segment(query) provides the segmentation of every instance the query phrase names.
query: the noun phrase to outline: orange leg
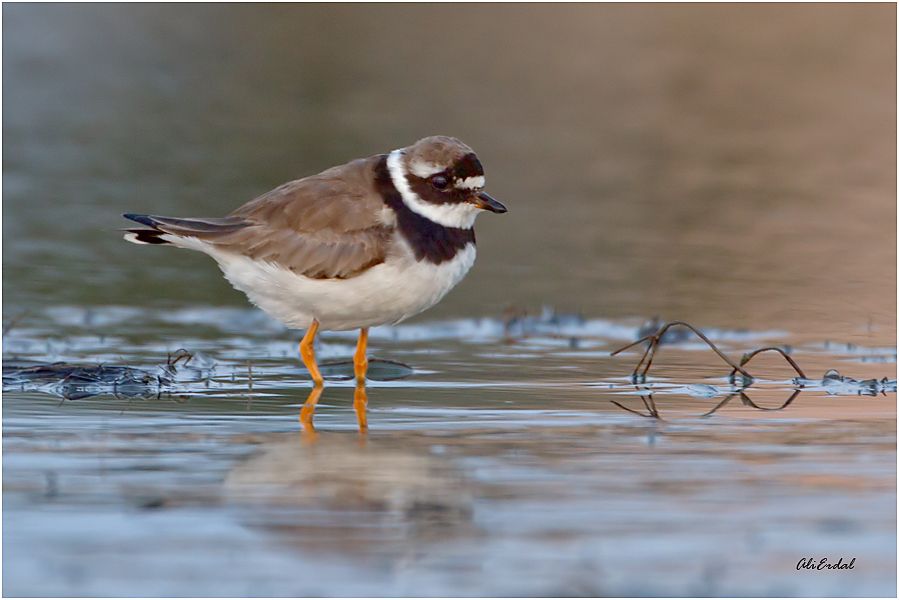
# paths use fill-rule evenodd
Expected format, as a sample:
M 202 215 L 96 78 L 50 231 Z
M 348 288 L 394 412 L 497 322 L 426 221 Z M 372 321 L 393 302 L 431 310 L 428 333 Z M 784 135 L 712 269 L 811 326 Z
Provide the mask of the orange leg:
M 361 328 L 359 337 L 355 353 L 354 354 L 354 373 L 357 381 L 362 382 L 365 380 L 368 366 L 367 355 L 368 328 Z
M 357 384 L 354 393 L 354 407 L 357 417 L 357 421 L 360 433 L 364 433 L 368 430 L 367 419 L 367 405 L 368 401 L 367 394 L 364 382 Z
M 323 385 L 323 378 L 316 364 L 314 350 L 314 340 L 319 328 L 319 323 L 314 318 L 299 345 L 299 350 L 302 361 L 308 370 L 316 387 Z

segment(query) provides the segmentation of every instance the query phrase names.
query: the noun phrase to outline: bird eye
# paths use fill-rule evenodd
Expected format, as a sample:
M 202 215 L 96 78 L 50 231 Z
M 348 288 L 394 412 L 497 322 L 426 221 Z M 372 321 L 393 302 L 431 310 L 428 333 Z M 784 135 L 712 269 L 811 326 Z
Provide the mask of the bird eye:
M 436 175 L 431 178 L 431 185 L 438 190 L 442 190 L 446 189 L 449 183 L 447 177 L 440 175 Z

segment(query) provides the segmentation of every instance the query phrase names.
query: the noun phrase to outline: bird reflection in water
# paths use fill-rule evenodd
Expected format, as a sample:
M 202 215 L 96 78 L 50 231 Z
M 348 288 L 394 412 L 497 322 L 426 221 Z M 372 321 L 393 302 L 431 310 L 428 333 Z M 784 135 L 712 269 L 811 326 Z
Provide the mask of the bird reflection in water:
M 324 387 L 320 385 L 314 385 L 299 413 L 299 420 L 308 440 L 313 441 L 317 439 L 317 434 L 314 424 L 314 415 L 317 404 L 323 392 Z M 354 397 L 353 404 L 356 415 L 359 434 L 364 437 L 368 432 L 367 411 L 368 397 L 364 382 L 357 382 L 354 392 Z
M 368 561 L 405 566 L 432 556 L 435 548 L 444 548 L 449 540 L 475 539 L 483 535 L 474 519 L 473 505 L 478 483 L 470 481 L 451 454 L 441 451 L 448 441 L 445 436 L 435 438 L 422 432 L 402 431 L 369 435 L 343 431 L 315 430 L 312 417 L 315 403 L 321 396 L 321 389 L 313 389 L 308 402 L 303 408 L 302 431 L 265 432 L 255 437 L 256 449 L 233 467 L 224 479 L 223 494 L 242 523 L 312 557 L 326 553 Z M 357 401 L 366 392 L 356 388 Z M 364 408 L 364 402 L 356 402 L 357 408 Z
M 368 430 L 368 393 L 365 388 L 365 381 L 394 381 L 408 377 L 416 371 L 405 363 L 377 358 L 368 359 L 364 376 L 360 377 L 356 363 L 358 356 L 351 361 L 343 360 L 321 362 L 319 366 L 322 373 L 326 379 L 346 380 L 352 378 L 356 379 L 356 388 L 353 394 L 353 407 L 356 412 L 356 421 L 359 426 L 359 435 L 364 437 Z M 324 384 L 314 384 L 300 412 L 300 423 L 309 440 L 315 440 L 315 408 L 324 390 Z
M 360 377 L 355 362 L 358 358 L 353 361 L 340 360 L 320 363 L 319 366 L 326 379 L 346 380 L 354 377 L 356 382 L 353 405 L 356 413 L 359 434 L 364 437 L 368 430 L 367 413 L 368 398 L 365 381 L 393 381 L 409 377 L 414 373 L 414 369 L 409 365 L 396 361 L 373 358 L 368 359 L 364 377 Z M 300 412 L 299 420 L 309 440 L 315 440 L 314 412 L 324 390 L 323 384 L 314 384 Z

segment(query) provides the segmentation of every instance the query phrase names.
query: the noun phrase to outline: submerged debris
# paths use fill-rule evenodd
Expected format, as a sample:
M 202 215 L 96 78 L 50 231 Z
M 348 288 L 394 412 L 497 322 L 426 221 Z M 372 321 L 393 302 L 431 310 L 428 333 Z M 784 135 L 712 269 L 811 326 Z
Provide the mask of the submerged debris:
M 210 358 L 181 349 L 168 355 L 166 362 L 151 370 L 119 365 L 87 365 L 63 362 L 44 364 L 32 364 L 3 362 L 3 389 L 16 389 L 24 391 L 41 391 L 60 396 L 66 399 L 81 399 L 106 394 L 121 397 L 155 397 L 165 393 L 174 393 L 176 383 L 187 381 L 208 381 L 216 364 Z
M 552 307 L 544 306 L 539 315 L 530 314 L 528 310 L 515 307 L 508 307 L 503 313 L 503 322 L 504 338 L 509 341 L 537 335 L 554 334 L 560 334 L 564 331 L 578 330 L 583 328 L 587 321 L 581 314 L 573 314 L 559 313 Z M 568 343 L 577 345 L 576 337 L 571 337 Z
M 60 362 L 51 364 L 37 365 L 3 364 L 2 374 L 4 391 L 10 388 L 50 392 L 68 399 L 79 399 L 106 393 L 121 396 L 141 396 L 156 395 L 173 382 L 166 376 L 131 367 L 105 365 L 89 366 Z
M 152 369 L 146 369 L 117 365 L 89 365 L 61 362 L 40 364 L 5 361 L 3 367 L 3 390 L 9 390 L 45 392 L 68 399 L 81 399 L 99 395 L 145 398 L 188 393 L 197 390 L 183 384 L 201 384 L 203 388 L 209 387 L 216 373 L 217 361 L 204 354 L 181 349 L 168 354 L 165 362 Z M 369 362 L 368 379 L 375 381 L 392 381 L 410 376 L 414 371 L 410 366 L 400 362 L 371 358 Z M 328 380 L 348 380 L 354 378 L 353 361 L 323 361 L 319 366 Z M 253 385 L 252 366 L 248 363 L 246 383 L 251 394 Z M 230 380 L 235 381 L 233 371 Z
M 880 380 L 874 379 L 858 380 L 842 375 L 835 369 L 830 369 L 824 375 L 820 382 L 809 382 L 805 380 L 793 380 L 800 385 L 818 384 L 827 393 L 833 395 L 845 395 L 850 394 L 874 396 L 888 392 L 897 392 L 897 380 L 890 380 L 885 377 Z

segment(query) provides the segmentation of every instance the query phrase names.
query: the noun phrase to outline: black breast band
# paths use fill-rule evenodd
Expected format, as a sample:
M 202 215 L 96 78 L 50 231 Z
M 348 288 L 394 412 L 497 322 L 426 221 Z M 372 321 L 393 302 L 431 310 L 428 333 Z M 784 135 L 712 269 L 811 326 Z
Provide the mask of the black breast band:
M 375 168 L 376 186 L 386 205 L 395 211 L 397 219 L 397 226 L 401 234 L 411 246 L 417 260 L 426 260 L 434 264 L 439 264 L 455 257 L 457 253 L 469 244 L 475 244 L 475 236 L 473 228 L 457 228 L 440 225 L 414 212 L 403 202 L 401 194 L 393 183 L 387 164 L 387 155 L 382 155 Z

